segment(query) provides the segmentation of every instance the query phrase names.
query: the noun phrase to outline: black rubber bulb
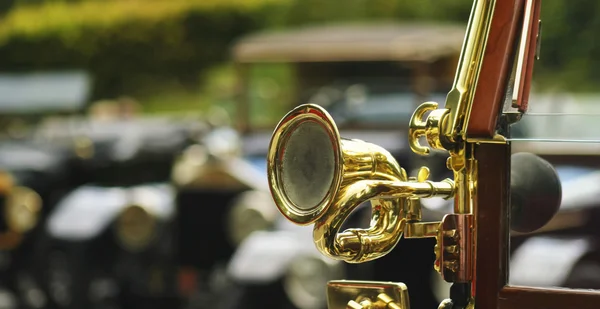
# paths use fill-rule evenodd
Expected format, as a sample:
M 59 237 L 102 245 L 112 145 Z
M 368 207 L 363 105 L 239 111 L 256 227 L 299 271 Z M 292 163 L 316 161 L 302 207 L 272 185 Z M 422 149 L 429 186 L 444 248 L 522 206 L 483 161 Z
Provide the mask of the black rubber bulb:
M 529 153 L 516 153 L 511 156 L 511 181 L 510 185 L 511 189 L 511 230 L 524 233 L 532 232 L 542 227 L 548 223 L 557 212 L 561 204 L 562 194 L 561 184 L 557 172 L 550 163 L 536 155 Z

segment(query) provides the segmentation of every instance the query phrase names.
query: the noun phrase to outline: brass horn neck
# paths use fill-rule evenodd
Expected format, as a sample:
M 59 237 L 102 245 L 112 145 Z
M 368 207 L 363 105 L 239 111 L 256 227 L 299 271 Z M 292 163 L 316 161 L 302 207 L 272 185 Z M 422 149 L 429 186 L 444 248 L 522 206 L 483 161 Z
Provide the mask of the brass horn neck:
M 313 237 L 319 251 L 328 256 L 335 259 L 340 259 L 350 263 L 361 263 L 379 258 L 387 254 L 396 246 L 404 231 L 412 210 L 410 203 L 418 202 L 418 198 L 434 196 L 451 197 L 454 192 L 454 183 L 450 180 L 439 182 L 390 181 L 386 180 L 360 180 L 351 183 L 340 190 L 328 212 L 316 222 L 313 232 Z M 371 202 L 372 211 L 371 226 L 367 229 L 349 229 L 341 233 L 339 231 L 343 223 L 357 207 L 367 201 Z

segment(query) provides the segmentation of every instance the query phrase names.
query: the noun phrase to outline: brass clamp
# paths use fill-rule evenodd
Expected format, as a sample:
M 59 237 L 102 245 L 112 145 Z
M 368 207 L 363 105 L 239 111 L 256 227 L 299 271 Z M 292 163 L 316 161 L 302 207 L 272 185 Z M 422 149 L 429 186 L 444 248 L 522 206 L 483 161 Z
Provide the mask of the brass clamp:
M 407 223 L 406 227 L 404 231 L 405 238 L 436 238 L 437 243 L 434 248 L 436 258 L 434 267 L 447 282 L 467 282 L 471 280 L 473 276 L 472 262 L 473 262 L 473 214 L 448 214 L 439 222 L 413 222 Z
M 448 109 L 438 109 L 438 103 L 434 102 L 424 102 L 415 111 L 412 116 L 409 123 L 409 146 L 414 153 L 421 155 L 426 155 L 430 153 L 430 148 L 420 144 L 419 138 L 425 137 L 431 148 L 445 150 L 446 148 L 442 145 L 441 138 L 442 127 L 445 123 L 444 120 L 449 111 Z M 424 119 L 426 113 L 430 112 L 431 113 Z

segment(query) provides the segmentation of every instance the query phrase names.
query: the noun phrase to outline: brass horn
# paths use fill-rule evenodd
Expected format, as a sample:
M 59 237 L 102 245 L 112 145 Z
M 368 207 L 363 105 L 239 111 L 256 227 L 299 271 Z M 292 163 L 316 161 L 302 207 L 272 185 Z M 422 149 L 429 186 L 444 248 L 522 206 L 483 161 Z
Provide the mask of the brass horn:
M 425 167 L 416 178 L 410 178 L 389 152 L 377 145 L 358 140 L 342 139 L 334 121 L 325 109 L 315 104 L 306 104 L 297 107 L 284 116 L 274 131 L 268 154 L 268 174 L 271 193 L 280 212 L 291 221 L 300 225 L 314 224 L 313 238 L 319 251 L 332 258 L 352 263 L 359 263 L 375 259 L 385 255 L 397 244 L 414 209 L 414 203 L 418 198 L 438 196 L 449 198 L 454 194 L 454 182 L 449 179 L 439 182 L 428 181 L 429 172 Z M 371 201 L 372 211 L 371 226 L 367 229 L 351 229 L 338 233 L 343 223 L 358 206 L 367 201 Z

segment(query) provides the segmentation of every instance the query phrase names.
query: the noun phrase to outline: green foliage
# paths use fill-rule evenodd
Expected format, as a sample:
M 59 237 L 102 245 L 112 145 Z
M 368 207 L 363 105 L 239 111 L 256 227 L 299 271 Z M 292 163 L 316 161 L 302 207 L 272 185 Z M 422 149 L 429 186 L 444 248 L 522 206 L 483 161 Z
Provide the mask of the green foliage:
M 541 65 L 536 70 L 536 77 L 546 81 L 545 85 L 574 91 L 580 90 L 584 91 L 598 90 L 597 86 L 600 81 L 600 42 L 596 38 L 600 30 L 600 3 L 592 0 L 569 1 L 565 0 L 543 1 L 542 12 L 543 28 L 541 52 Z
M 421 19 L 466 22 L 472 5 L 472 0 L 26 0 L 5 0 L 0 7 L 0 13 L 5 12 L 0 21 L 0 65 L 4 71 L 20 71 L 81 68 L 89 70 L 96 80 L 94 97 L 101 98 L 123 95 L 145 96 L 152 99 L 148 104 L 158 111 L 158 99 L 173 105 L 165 109 L 176 109 L 187 104 L 194 108 L 204 109 L 214 101 L 233 109 L 233 69 L 225 64 L 229 59 L 229 48 L 234 39 L 247 33 L 266 28 L 285 28 L 308 24 L 335 23 L 353 21 L 412 20 Z M 542 18 L 544 22 L 541 61 L 536 63 L 535 76 L 536 84 L 546 87 L 563 88 L 571 90 L 591 90 L 600 82 L 600 41 L 595 38 L 600 29 L 600 2 L 593 0 L 553 0 L 543 2 Z M 281 95 L 288 95 L 285 89 Z
M 81 68 L 89 70 L 96 80 L 94 97 L 98 98 L 124 95 L 136 95 L 157 88 L 157 85 L 174 84 L 175 88 L 197 88 L 203 71 L 216 63 L 229 59 L 227 51 L 232 40 L 243 34 L 260 28 L 260 23 L 255 19 L 256 9 L 279 0 L 145 0 L 89 0 L 85 1 L 45 1 L 37 5 L 20 3 L 0 21 L 0 65 L 4 70 L 17 71 Z
M 133 22 L 155 23 L 183 16 L 191 12 L 217 12 L 225 10 L 235 12 L 248 13 L 265 4 L 281 1 L 273 0 L 136 0 L 88 0 L 86 1 L 41 1 L 36 5 L 18 5 L 5 16 L 0 24 L 0 40 L 6 41 L 13 37 L 25 37 L 36 38 L 52 36 L 57 36 L 69 42 L 75 42 L 85 36 L 90 28 L 100 32 L 110 32 L 123 27 Z
M 273 123 L 285 115 L 290 109 L 290 102 L 294 102 L 295 89 L 292 87 L 296 84 L 293 66 L 286 64 L 277 64 L 265 64 L 253 66 L 250 71 L 249 100 L 249 121 L 256 127 L 269 128 L 273 126 Z

